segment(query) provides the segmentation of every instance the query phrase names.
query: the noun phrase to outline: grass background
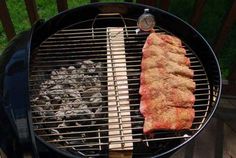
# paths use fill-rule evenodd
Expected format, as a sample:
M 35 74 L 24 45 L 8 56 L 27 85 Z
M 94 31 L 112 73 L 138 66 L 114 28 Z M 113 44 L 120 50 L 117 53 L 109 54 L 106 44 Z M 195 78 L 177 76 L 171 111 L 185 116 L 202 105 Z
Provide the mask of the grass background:
M 232 0 L 207 0 L 200 25 L 196 28 L 207 40 L 212 46 L 222 23 L 222 19 L 223 19 L 226 12 L 230 7 L 232 3 Z M 222 70 L 223 78 L 227 78 L 227 77 L 232 69 L 232 65 L 233 65 L 236 58 L 236 25 L 234 24 L 233 28 L 232 28 L 226 41 L 224 47 L 220 52 L 219 59 Z M 6 0 L 7 4 L 16 32 L 17 33 L 21 32 L 30 28 L 30 24 L 24 2 L 23 0 Z M 190 20 L 192 13 L 195 0 L 171 0 L 171 3 L 169 11 L 170 12 L 187 21 L 191 21 Z M 41 18 L 46 20 L 53 16 L 57 14 L 56 0 L 36 0 L 38 12 L 40 17 Z M 2 25 L 0 25 L 0 52 L 5 48 L 8 42 L 6 38 L 5 32 L 3 30 Z M 68 0 L 68 7 L 71 8 L 77 7 L 81 5 L 88 4 L 90 0 Z M 110 0 L 101 0 L 101 2 L 113 2 Z M 123 0 L 117 0 L 114 2 L 120 2 Z

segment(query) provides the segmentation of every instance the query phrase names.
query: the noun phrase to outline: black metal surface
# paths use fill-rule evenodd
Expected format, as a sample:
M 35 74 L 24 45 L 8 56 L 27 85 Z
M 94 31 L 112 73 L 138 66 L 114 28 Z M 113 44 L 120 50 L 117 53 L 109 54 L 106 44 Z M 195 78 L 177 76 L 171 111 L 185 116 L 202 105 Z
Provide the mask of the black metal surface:
M 20 154 L 20 150 L 16 149 L 13 144 L 14 142 L 17 146 L 19 144 L 17 140 L 17 134 L 14 128 L 14 124 L 15 124 L 11 118 L 10 120 L 9 112 L 6 110 L 12 110 L 10 109 L 5 108 L 2 106 L 0 106 L 0 142 L 0 150 L 6 155 L 13 158 L 17 158 L 17 155 Z M 2 98 L 0 100 L 1 105 L 3 105 L 4 104 Z
M 158 26 L 179 37 L 199 58 L 206 72 L 207 78 L 209 79 L 210 89 L 209 108 L 206 117 L 206 119 L 200 129 L 196 130 L 189 140 L 183 142 L 173 141 L 168 148 L 161 152 L 153 151 L 157 149 L 150 147 L 144 150 L 151 152 L 153 156 L 161 156 L 169 154 L 182 146 L 189 141 L 201 131 L 212 116 L 218 104 L 221 91 L 221 77 L 219 65 L 213 51 L 212 50 L 204 38 L 193 28 L 178 18 L 168 13 L 153 7 L 135 4 L 121 3 L 97 3 L 95 4 L 87 5 L 64 12 L 54 17 L 35 29 L 33 33 L 32 41 L 30 41 L 32 50 L 36 49 L 41 43 L 60 30 L 70 26 L 70 29 L 77 29 L 90 28 L 92 21 L 98 14 L 105 13 L 120 13 L 123 17 L 127 19 L 127 26 L 133 26 L 137 19 L 143 12 L 144 8 L 149 8 L 151 13 L 155 16 Z M 13 88 L 19 93 L 24 95 L 25 99 L 15 97 L 7 100 L 7 104 L 10 104 L 15 99 L 15 104 L 24 105 L 23 102 L 28 102 L 29 94 L 26 89 L 20 87 L 21 81 L 20 83 Z M 121 20 L 116 20 L 108 18 L 96 23 L 96 28 L 102 28 L 110 26 L 123 26 Z M 39 141 L 46 147 L 51 150 L 68 157 L 74 157 L 67 152 L 64 152 L 47 143 L 39 137 L 36 136 Z M 13 61 L 15 55 L 20 51 L 19 47 L 17 46 L 17 42 L 13 41 L 13 44 L 9 47 L 14 49 L 10 49 L 10 52 L 6 50 L 10 55 L 9 59 Z M 141 157 L 146 155 L 140 155 L 143 148 L 139 145 L 134 147 L 134 154 Z M 4 72 L 5 67 L 10 61 L 2 58 L 1 63 L 2 72 Z M 33 58 L 36 54 L 31 50 L 30 58 L 30 62 L 33 62 Z M 28 51 L 22 51 L 22 55 L 26 60 L 28 53 Z M 1 92 L 6 91 L 5 83 L 1 85 Z M 29 67 L 28 63 L 26 61 L 24 69 L 28 71 Z M 1 73 L 1 80 L 6 77 L 7 73 Z M 11 94 L 7 93 L 4 98 L 9 98 L 9 96 L 13 96 L 13 91 Z M 26 39 L 21 39 L 22 42 L 30 42 Z M 150 142 L 150 144 L 156 146 L 155 142 Z M 72 52 L 76 50 L 72 47 L 70 47 Z M 20 69 L 15 69 L 16 72 L 20 72 Z M 21 82 L 26 84 L 27 79 Z M 62 55 L 67 53 L 62 51 Z M 55 54 L 59 52 L 54 51 Z M 54 42 L 54 39 L 50 40 Z M 46 64 L 42 64 L 43 67 Z
M 31 118 L 30 108 L 28 94 L 28 61 L 30 49 L 31 35 L 31 31 L 21 33 L 18 37 L 14 38 L 6 49 L 2 54 L 0 59 L 1 63 L 1 81 L 0 79 L 1 85 L 1 100 L 2 98 L 1 104 L 7 113 L 8 117 L 12 120 L 9 121 L 14 123 L 12 125 L 13 130 L 17 136 L 17 140 L 19 141 L 21 154 L 23 155 L 27 153 L 28 154 L 34 155 L 34 157 L 38 157 L 34 134 L 32 130 L 31 122 L 29 118 Z

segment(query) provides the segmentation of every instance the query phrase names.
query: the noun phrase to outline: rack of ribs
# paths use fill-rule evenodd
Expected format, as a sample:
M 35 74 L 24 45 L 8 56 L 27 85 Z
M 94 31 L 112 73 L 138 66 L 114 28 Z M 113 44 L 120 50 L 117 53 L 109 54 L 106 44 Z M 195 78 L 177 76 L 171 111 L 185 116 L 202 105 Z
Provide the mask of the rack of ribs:
M 195 112 L 193 106 L 195 101 L 195 97 L 193 93 L 195 90 L 196 85 L 192 78 L 193 78 L 193 70 L 189 69 L 190 64 L 190 60 L 186 56 L 186 50 L 182 46 L 181 40 L 174 36 L 154 33 L 151 33 L 147 38 L 142 51 L 143 53 L 141 65 L 140 86 L 139 92 L 141 96 L 140 107 L 140 111 L 144 117 L 144 123 L 143 132 L 146 134 L 156 130 L 177 130 L 190 129 L 192 125 L 193 120 L 195 116 Z

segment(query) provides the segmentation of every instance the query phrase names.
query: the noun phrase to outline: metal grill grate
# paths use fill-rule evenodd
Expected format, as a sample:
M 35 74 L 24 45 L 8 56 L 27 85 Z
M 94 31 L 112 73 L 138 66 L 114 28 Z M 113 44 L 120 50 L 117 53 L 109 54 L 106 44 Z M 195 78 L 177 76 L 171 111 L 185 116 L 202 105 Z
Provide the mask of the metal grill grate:
M 194 80 L 196 83 L 196 89 L 195 93 L 196 101 L 194 106 L 196 115 L 191 129 L 186 131 L 159 131 L 155 132 L 150 136 L 145 136 L 142 131 L 143 123 L 143 118 L 139 111 L 139 88 L 140 66 L 142 54 L 142 48 L 148 34 L 144 33 L 136 34 L 136 27 L 127 27 L 124 31 L 124 41 L 117 40 L 113 47 L 117 48 L 112 51 L 125 51 L 126 79 L 128 83 L 120 83 L 127 87 L 119 89 L 120 95 L 128 96 L 128 102 L 122 106 L 129 106 L 129 109 L 119 109 L 119 113 L 125 112 L 130 114 L 121 116 L 121 122 L 115 122 L 112 124 L 132 124 L 128 127 L 118 128 L 109 128 L 111 118 L 108 113 L 118 113 L 107 109 L 112 106 L 117 107 L 117 105 L 108 105 L 108 101 L 118 101 L 107 99 L 118 95 L 109 93 L 109 86 L 115 85 L 107 85 L 108 74 L 113 72 L 115 69 L 107 69 L 108 65 L 121 64 L 123 62 L 117 62 L 113 60 L 107 60 L 108 56 L 118 56 L 121 54 L 107 54 L 107 50 L 110 49 L 107 43 L 107 32 L 106 28 L 98 28 L 93 30 L 93 35 L 91 29 L 64 29 L 54 34 L 45 41 L 34 51 L 31 62 L 30 75 L 30 86 L 31 98 L 32 116 L 35 133 L 44 140 L 49 143 L 53 144 L 58 148 L 74 154 L 79 153 L 85 156 L 99 156 L 107 154 L 103 151 L 111 150 L 110 144 L 129 144 L 121 147 L 124 149 L 137 148 L 141 145 L 148 149 L 155 149 L 155 151 L 160 153 L 166 150 L 166 146 L 172 145 L 172 142 L 179 143 L 183 142 L 190 138 L 194 133 L 198 131 L 203 124 L 207 116 L 210 104 L 210 85 L 205 71 L 203 66 L 194 52 L 186 45 L 187 55 L 190 59 L 191 63 L 191 67 L 194 71 Z M 99 74 L 100 85 L 94 87 L 101 89 L 102 101 L 100 104 L 103 108 L 93 117 L 88 117 L 77 119 L 68 119 L 56 120 L 54 116 L 59 107 L 66 106 L 67 103 L 52 103 L 54 99 L 48 98 L 50 105 L 43 103 L 35 103 L 35 98 L 39 96 L 40 91 L 40 87 L 46 80 L 50 79 L 52 71 L 58 70 L 62 67 L 67 68 L 71 66 L 78 67 L 78 61 L 83 61 L 88 60 L 101 64 Z M 83 104 L 87 104 L 88 97 L 84 96 L 84 92 L 80 92 L 83 100 Z M 120 139 L 117 141 L 110 142 L 111 138 L 121 137 L 130 139 Z M 158 27 L 155 32 L 164 33 L 168 33 Z M 75 100 L 75 97 L 60 98 L 60 99 Z M 109 134 L 109 131 L 119 131 L 113 135 Z M 71 73 L 66 75 L 72 79 Z M 91 106 L 87 108 L 91 110 L 95 108 Z M 83 116 L 84 112 L 76 115 Z M 94 86 L 87 86 L 87 88 L 93 88 Z M 73 116 L 73 114 L 65 114 L 68 116 Z M 123 41 L 125 46 L 120 46 Z M 54 80 L 65 80 L 58 78 Z M 80 84 L 76 82 L 70 84 Z M 121 103 L 122 98 L 118 99 Z M 60 83 L 66 85 L 69 83 Z M 132 131 L 127 133 L 123 131 Z M 53 82 L 48 85 L 52 86 Z M 119 75 L 115 77 L 123 77 Z M 125 118 L 129 118 L 127 122 Z M 119 66 L 114 67 L 119 69 Z M 122 82 L 122 79 L 117 80 Z M 70 103 L 76 105 L 77 103 Z M 132 146 L 129 146 L 131 142 Z

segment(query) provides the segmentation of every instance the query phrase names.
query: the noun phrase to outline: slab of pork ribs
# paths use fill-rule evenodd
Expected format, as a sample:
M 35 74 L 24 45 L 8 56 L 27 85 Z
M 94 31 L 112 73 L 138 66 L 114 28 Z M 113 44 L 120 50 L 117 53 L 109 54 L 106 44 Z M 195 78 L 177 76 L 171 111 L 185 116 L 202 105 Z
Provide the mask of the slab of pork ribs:
M 186 51 L 183 47 L 180 39 L 174 36 L 154 33 L 152 33 L 148 36 L 143 49 L 143 53 L 141 66 L 140 87 L 139 92 L 141 96 L 140 111 L 145 119 L 144 123 L 143 132 L 146 134 L 156 130 L 175 130 L 190 129 L 192 125 L 193 120 L 195 116 L 195 112 L 193 106 L 195 101 L 195 97 L 193 93 L 195 89 L 195 82 L 192 80 L 193 76 L 193 70 L 189 69 L 190 64 L 190 60 L 186 56 Z

